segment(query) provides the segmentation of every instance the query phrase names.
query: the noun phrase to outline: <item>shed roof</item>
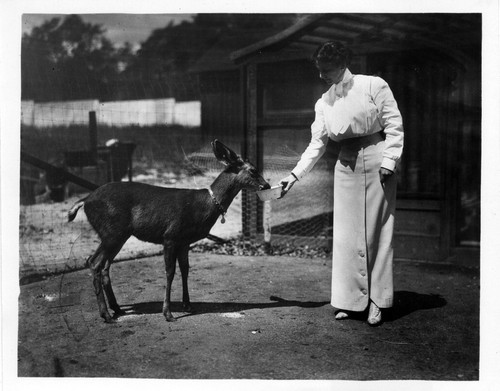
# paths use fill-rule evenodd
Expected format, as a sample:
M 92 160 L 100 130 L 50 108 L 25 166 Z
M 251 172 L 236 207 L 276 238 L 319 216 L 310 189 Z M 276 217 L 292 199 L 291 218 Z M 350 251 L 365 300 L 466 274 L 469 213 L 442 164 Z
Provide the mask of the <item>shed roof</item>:
M 467 55 L 468 49 L 480 47 L 482 30 L 481 25 L 481 14 L 436 13 L 374 14 L 354 13 L 356 14 L 312 14 L 304 17 L 292 26 L 270 37 L 235 51 L 230 56 L 231 60 L 238 64 L 272 52 L 286 53 L 309 58 L 318 45 L 328 40 L 338 40 L 351 47 L 354 52 L 360 54 L 408 50 L 422 48 L 433 48 L 446 53 L 459 60 L 463 60 Z

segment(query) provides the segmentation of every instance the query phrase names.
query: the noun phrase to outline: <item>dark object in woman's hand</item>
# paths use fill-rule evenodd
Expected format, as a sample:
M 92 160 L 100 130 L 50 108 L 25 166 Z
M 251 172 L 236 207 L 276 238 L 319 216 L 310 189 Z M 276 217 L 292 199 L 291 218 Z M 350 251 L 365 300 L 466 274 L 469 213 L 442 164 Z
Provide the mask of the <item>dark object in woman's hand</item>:
M 389 170 L 385 168 L 381 167 L 379 171 L 380 181 L 383 185 L 388 178 L 393 175 L 393 171 Z

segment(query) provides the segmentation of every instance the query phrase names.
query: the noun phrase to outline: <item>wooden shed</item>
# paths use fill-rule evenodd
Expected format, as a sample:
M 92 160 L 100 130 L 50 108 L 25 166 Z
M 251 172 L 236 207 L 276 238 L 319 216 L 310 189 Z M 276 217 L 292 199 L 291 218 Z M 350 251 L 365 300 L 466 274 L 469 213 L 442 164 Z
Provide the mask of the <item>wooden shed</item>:
M 284 141 L 296 151 L 303 151 L 309 140 L 315 102 L 327 88 L 318 77 L 310 58 L 318 45 L 328 40 L 340 40 L 351 48 L 355 55 L 350 69 L 354 73 L 379 75 L 390 84 L 403 116 L 405 131 L 405 149 L 399 173 L 395 247 L 396 257 L 438 261 L 478 260 L 480 233 L 481 99 L 482 14 L 358 14 L 317 14 L 305 16 L 289 28 L 265 39 L 232 52 L 230 58 L 238 68 L 241 114 L 239 131 L 245 141 L 244 154 L 263 168 L 266 154 L 273 154 L 269 146 Z M 246 215 L 245 233 L 260 234 L 262 205 L 251 197 L 244 197 Z M 329 155 L 336 155 L 333 144 Z M 319 236 L 314 233 L 306 234 L 312 238 Z

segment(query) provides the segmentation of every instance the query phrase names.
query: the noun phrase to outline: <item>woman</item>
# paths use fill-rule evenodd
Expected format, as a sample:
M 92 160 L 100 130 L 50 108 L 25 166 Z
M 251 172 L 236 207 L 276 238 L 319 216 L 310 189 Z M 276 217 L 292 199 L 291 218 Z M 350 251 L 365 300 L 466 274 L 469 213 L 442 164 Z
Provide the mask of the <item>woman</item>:
M 334 209 L 332 286 L 331 303 L 336 309 L 336 319 L 345 319 L 368 308 L 368 324 L 377 326 L 382 320 L 382 308 L 391 308 L 393 303 L 393 282 L 392 269 L 393 251 L 392 244 L 397 180 L 395 172 L 402 154 L 404 134 L 401 115 L 388 84 L 379 77 L 351 74 L 348 68 L 352 54 L 341 42 L 327 42 L 318 48 L 313 57 L 321 79 L 331 86 L 315 104 L 315 119 L 311 127 L 311 140 L 300 160 L 289 176 L 281 180 L 283 196 L 310 171 L 323 154 L 329 139 L 340 143 L 340 151 L 334 172 Z

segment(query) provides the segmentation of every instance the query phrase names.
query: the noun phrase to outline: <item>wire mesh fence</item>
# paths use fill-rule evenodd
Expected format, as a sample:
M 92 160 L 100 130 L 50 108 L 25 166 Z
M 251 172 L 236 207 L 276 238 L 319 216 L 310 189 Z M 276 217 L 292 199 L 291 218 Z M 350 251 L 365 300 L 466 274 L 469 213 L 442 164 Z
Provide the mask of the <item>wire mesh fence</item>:
M 199 90 L 198 103 L 182 105 L 183 110 L 176 112 L 178 123 L 169 122 L 165 104 L 155 104 L 153 99 L 144 104 L 137 103 L 137 109 L 125 111 L 124 106 L 97 104 L 93 101 L 83 101 L 80 106 L 75 102 L 45 103 L 41 109 L 36 109 L 36 102 L 22 105 L 21 145 L 22 151 L 95 184 L 100 185 L 113 180 L 143 182 L 165 187 L 206 188 L 224 168 L 214 157 L 210 143 L 212 139 L 217 138 L 241 155 L 244 139 L 241 128 L 234 127 L 238 120 L 232 109 L 225 114 L 225 121 L 220 121 L 211 127 L 201 120 L 199 126 L 188 126 L 181 123 L 193 123 L 193 117 L 210 118 L 210 106 L 202 103 L 213 99 L 212 95 L 195 86 L 185 86 L 190 90 Z M 100 243 L 81 210 L 75 221 L 67 223 L 67 212 L 76 201 L 89 193 L 88 189 L 59 177 L 52 172 L 21 160 L 20 191 L 20 278 L 36 275 L 84 268 L 86 259 Z M 284 199 L 271 201 L 266 210 L 266 220 L 270 224 L 273 244 L 285 240 L 298 246 L 313 239 L 329 240 L 332 226 L 332 191 L 331 158 L 326 156 L 303 181 L 295 185 L 294 189 Z M 263 175 L 273 186 L 288 174 L 298 160 L 310 136 L 308 128 L 267 131 L 260 132 Z M 247 212 L 247 205 L 261 203 L 253 192 L 243 192 L 236 197 L 228 211 L 225 225 L 218 221 L 210 233 L 217 237 L 231 240 L 245 234 L 244 225 L 256 227 L 259 234 L 263 232 L 263 219 Z M 131 237 L 116 259 L 128 259 L 161 253 L 161 246 L 149 244 Z M 214 108 L 213 117 L 219 118 L 224 115 L 223 106 Z M 96 123 L 93 127 L 89 109 L 97 109 Z M 232 91 L 233 86 L 217 85 L 218 91 Z M 233 82 L 221 78 L 220 84 Z M 217 84 L 217 77 L 211 80 L 212 86 Z M 194 83 L 191 78 L 184 83 Z M 252 240 L 264 240 L 259 236 Z

